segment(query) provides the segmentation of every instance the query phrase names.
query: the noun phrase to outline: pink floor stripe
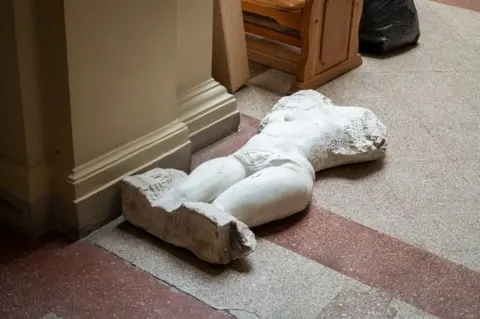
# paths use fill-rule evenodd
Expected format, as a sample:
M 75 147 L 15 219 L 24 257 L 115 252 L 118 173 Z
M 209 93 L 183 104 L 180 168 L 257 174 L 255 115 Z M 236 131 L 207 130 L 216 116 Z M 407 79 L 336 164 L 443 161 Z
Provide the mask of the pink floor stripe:
M 94 245 L 84 242 L 74 244 L 62 243 L 54 243 L 0 267 L 0 318 L 28 318 L 37 319 L 49 314 L 61 318 L 99 318 L 103 319 L 162 318 L 188 319 L 192 318 L 219 319 L 230 318 L 189 296 L 175 291 L 149 274 L 128 264 L 123 260 Z
M 439 257 L 420 248 L 412 246 L 392 237 L 320 208 L 312 205 L 306 213 L 301 213 L 286 219 L 256 229 L 256 233 L 264 238 L 327 266 L 364 283 L 390 292 L 397 298 L 401 299 L 423 310 L 444 318 L 480 318 L 480 273 Z M 194 167 L 209 159 L 230 154 L 243 145 L 256 131 L 259 122 L 243 114 L 240 131 L 232 136 L 195 155 L 192 162 Z
M 256 234 L 262 237 L 371 286 L 383 289 L 418 308 L 443 318 L 480 318 L 480 273 L 442 258 L 348 219 L 312 205 L 307 213 L 298 215 L 257 229 Z

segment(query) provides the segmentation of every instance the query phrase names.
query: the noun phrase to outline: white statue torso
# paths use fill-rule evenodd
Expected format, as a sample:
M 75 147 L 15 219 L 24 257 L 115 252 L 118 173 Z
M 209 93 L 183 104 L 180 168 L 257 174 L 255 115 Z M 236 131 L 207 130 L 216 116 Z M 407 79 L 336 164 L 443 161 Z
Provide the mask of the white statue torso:
M 250 168 L 252 172 L 270 166 L 274 166 L 283 161 L 293 161 L 309 171 L 318 171 L 335 165 L 339 157 L 351 155 L 353 153 L 368 153 L 380 146 L 375 143 L 375 136 L 383 138 L 386 134 L 386 129 L 372 112 L 360 107 L 339 107 L 333 104 L 330 100 L 314 91 L 302 91 L 302 93 L 280 99 L 269 114 L 261 122 L 258 135 L 254 136 L 246 145 L 232 155 Z M 365 140 L 365 134 L 373 136 Z

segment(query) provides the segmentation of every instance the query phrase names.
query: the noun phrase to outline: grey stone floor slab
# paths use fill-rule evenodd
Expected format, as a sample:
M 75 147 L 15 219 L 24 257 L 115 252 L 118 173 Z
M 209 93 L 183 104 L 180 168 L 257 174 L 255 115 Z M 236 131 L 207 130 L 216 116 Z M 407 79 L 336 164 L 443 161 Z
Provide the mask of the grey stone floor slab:
M 385 165 L 389 165 L 381 161 L 346 166 L 335 168 L 318 173 L 314 188 L 313 197 L 314 201 L 321 207 L 325 207 L 329 205 L 339 205 L 347 203 L 356 204 L 390 202 L 396 198 L 385 177 Z
M 480 202 L 476 200 L 470 200 L 462 201 L 453 199 L 446 201 L 437 201 L 421 200 L 402 203 L 403 210 L 411 232 L 417 234 L 415 244 L 433 253 L 445 258 L 464 265 L 475 270 L 480 271 Z M 399 238 L 408 241 L 407 236 L 399 235 Z
M 451 27 L 459 37 L 463 38 L 469 45 L 478 50 L 480 50 L 480 39 L 478 36 L 478 30 L 480 30 L 480 12 L 460 8 L 453 6 L 448 6 L 434 2 L 428 4 L 429 9 L 439 17 L 441 22 Z
M 356 222 L 384 233 L 413 245 L 420 246 L 423 241 L 422 237 L 425 235 L 425 230 L 419 233 L 414 231 L 412 227 L 412 222 L 407 213 L 406 213 L 398 200 L 394 199 L 389 201 L 375 201 L 352 204 L 349 200 L 341 203 L 324 202 L 324 208 L 344 217 L 348 218 Z
M 320 319 L 334 319 L 338 318 L 353 319 L 361 318 L 382 319 L 393 319 L 396 315 L 395 309 L 389 306 L 392 300 L 392 298 L 390 294 L 374 289 L 362 287 L 360 288 L 343 290 L 325 307 L 317 318 Z
M 431 161 L 421 161 L 415 162 L 411 162 L 398 162 L 390 163 L 386 170 L 386 179 L 397 199 L 402 203 L 414 203 L 423 200 L 433 202 L 446 202 L 458 200 L 477 200 L 479 195 L 475 193 L 456 167 L 447 161 L 441 161 L 437 162 Z
M 259 239 L 259 244 L 255 252 L 245 261 L 222 267 L 208 265 L 200 261 L 187 252 L 164 243 L 125 222 L 123 218 L 119 218 L 85 239 L 94 243 L 172 286 L 172 289 L 180 290 L 219 310 L 226 312 L 238 319 L 343 318 L 410 318 L 434 318 L 411 306 L 393 298 L 389 294 L 356 281 L 313 261 L 265 240 Z
M 188 253 L 163 243 L 126 223 L 121 218 L 90 236 L 89 240 L 182 291 L 187 293 L 217 309 L 232 311 L 239 318 L 292 318 L 301 313 L 303 319 L 316 318 L 323 308 L 341 291 L 358 283 L 324 266 L 260 238 L 256 250 L 244 263 L 239 263 L 229 267 L 214 267 L 200 262 Z
M 434 319 L 439 317 L 437 317 L 432 315 L 424 312 L 416 308 L 397 299 L 393 299 L 390 304 L 390 308 L 391 306 L 396 312 L 395 319 Z
M 455 161 L 454 164 L 457 169 L 462 175 L 470 186 L 474 193 L 478 194 L 478 198 L 480 201 L 480 161 L 478 158 L 477 160 L 463 161 Z
M 389 294 L 381 290 L 364 286 L 357 286 L 342 290 L 322 311 L 317 319 L 335 319 L 339 318 L 352 319 L 427 319 L 433 319 L 437 317 L 422 311 L 393 297 Z
M 480 123 L 473 123 L 455 124 L 445 123 L 445 125 L 430 127 L 429 129 L 431 133 L 435 138 L 437 142 L 442 148 L 447 158 L 452 161 L 461 160 L 476 160 L 480 159 Z
M 347 103 L 352 99 L 365 99 L 369 97 L 376 97 L 382 95 L 388 88 L 391 84 L 390 83 L 391 75 L 389 74 L 363 72 L 364 68 L 362 66 L 345 74 L 331 81 L 329 84 L 337 96 L 343 98 Z
M 295 80 L 295 76 L 291 74 L 286 73 L 276 69 L 270 69 L 249 80 L 248 83 L 251 86 L 257 87 L 276 94 L 283 96 L 289 93 L 291 85 Z
M 250 116 L 257 119 L 261 119 L 269 112 L 272 107 L 281 97 L 279 94 L 267 91 L 261 88 L 253 86 L 248 86 L 241 89 L 235 93 L 235 97 L 237 101 L 237 108 L 240 112 Z

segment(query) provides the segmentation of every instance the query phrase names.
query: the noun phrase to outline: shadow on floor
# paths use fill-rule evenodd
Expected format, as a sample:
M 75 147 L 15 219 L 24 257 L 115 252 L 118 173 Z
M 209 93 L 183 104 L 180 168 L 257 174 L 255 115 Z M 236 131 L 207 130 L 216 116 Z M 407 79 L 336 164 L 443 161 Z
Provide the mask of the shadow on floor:
M 245 273 L 250 272 L 251 266 L 247 259 L 239 259 L 228 265 L 214 265 L 204 262 L 199 259 L 192 253 L 186 249 L 180 248 L 165 242 L 126 221 L 116 226 L 119 230 L 146 241 L 181 260 L 193 266 L 211 276 L 216 276 L 220 275 L 227 270 L 232 270 L 241 273 Z
M 67 243 L 66 239 L 58 233 L 54 232 L 49 233 L 37 239 L 27 237 L 3 224 L 0 224 L 0 266 L 6 265 L 13 262 L 18 259 L 33 253 L 34 252 L 41 249 L 50 244 L 55 243 Z
M 359 180 L 365 178 L 378 172 L 382 170 L 384 166 L 384 159 L 379 159 L 377 160 L 368 162 L 352 164 L 340 166 L 317 172 L 316 177 L 317 181 L 324 179 L 333 178 L 341 178 L 351 180 Z

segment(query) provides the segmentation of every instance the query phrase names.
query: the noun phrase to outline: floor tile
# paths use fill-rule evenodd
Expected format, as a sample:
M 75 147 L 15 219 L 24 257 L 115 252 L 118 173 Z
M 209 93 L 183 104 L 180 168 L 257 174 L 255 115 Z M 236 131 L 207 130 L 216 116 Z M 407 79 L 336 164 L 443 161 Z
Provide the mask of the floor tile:
M 373 162 L 365 163 L 354 165 L 348 165 L 319 172 L 316 179 L 313 196 L 313 200 L 322 207 L 328 207 L 329 205 L 356 204 L 386 202 L 396 199 L 385 178 L 385 170 L 383 161 L 375 161 Z
M 387 127 L 389 134 L 387 153 L 389 163 L 390 162 L 423 161 L 444 160 L 445 156 L 443 150 L 428 130 L 415 118 L 405 121 L 404 122 L 400 117 L 397 122 Z
M 446 318 L 475 318 L 480 311 L 480 273 L 437 256 L 418 247 L 406 243 L 328 211 L 324 210 L 313 204 L 306 213 L 296 215 L 256 229 L 257 234 L 273 242 L 319 262 L 365 284 L 387 291 L 395 297 L 409 303 L 422 310 Z
M 480 39 L 478 39 L 478 31 L 480 27 L 479 17 L 480 19 L 480 12 L 462 9 L 457 7 L 440 4 L 432 1 L 429 4 L 430 9 L 439 17 L 441 21 L 452 28 L 456 32 L 457 36 L 463 38 L 470 45 L 476 48 L 478 53 L 480 48 Z M 462 2 L 465 4 L 470 1 L 469 5 L 476 3 L 476 8 L 480 7 L 477 0 L 441 0 L 440 2 Z
M 396 312 L 395 319 L 432 319 L 439 318 L 435 316 L 424 312 L 412 306 L 397 299 L 393 299 L 390 304 L 390 305 Z
M 455 72 L 440 72 L 421 71 L 417 72 L 403 72 L 392 76 L 391 84 L 387 93 L 389 97 L 410 101 L 415 101 L 427 98 L 440 100 L 445 97 L 453 97 L 461 95 L 464 83 L 459 82 L 463 73 Z
M 242 113 L 248 115 L 257 119 L 261 119 L 270 111 L 273 106 L 281 97 L 281 95 L 270 92 L 254 86 L 246 86 L 241 89 L 234 94 L 237 101 L 237 109 Z
M 275 69 L 269 69 L 253 78 L 248 81 L 248 85 L 260 88 L 266 91 L 274 93 L 282 96 L 287 95 L 290 89 L 292 84 L 296 79 L 295 75 L 289 74 L 285 72 Z
M 334 213 L 349 219 L 355 222 L 371 228 L 403 241 L 409 244 L 421 247 L 423 233 L 417 233 L 412 230 L 412 221 L 404 211 L 398 200 L 394 199 L 387 201 L 374 201 L 361 203 L 355 202 L 354 203 L 347 201 L 342 204 L 335 204 L 337 205 L 328 204 L 322 207 Z M 316 200 L 314 204 L 318 205 Z
M 466 97 L 460 96 L 458 97 L 446 97 L 441 99 L 423 98 L 414 103 L 410 103 L 412 111 L 413 111 L 418 115 L 420 120 L 427 128 L 441 126 L 447 124 L 480 123 L 480 115 L 470 103 Z
M 480 123 L 467 123 L 463 124 L 448 124 L 430 127 L 429 130 L 442 149 L 445 155 L 445 157 L 452 161 L 463 160 L 471 160 L 480 159 Z
M 62 238 L 57 234 L 50 234 L 41 238 L 36 240 L 28 238 L 1 224 L 0 225 L 0 267 L 8 264 L 19 258 L 34 252 L 53 242 L 61 242 Z
M 442 47 L 436 48 L 426 48 L 420 43 L 419 45 L 402 52 L 384 57 L 371 57 L 367 64 L 369 72 L 376 73 L 391 73 L 414 72 L 423 72 L 427 71 L 432 72 L 456 72 L 460 70 L 477 70 L 478 65 L 473 56 L 469 55 L 472 50 L 459 46 L 452 49 L 447 49 Z
M 477 1 L 479 0 L 431 0 L 443 4 L 455 6 L 459 8 L 461 8 L 478 11 L 480 12 L 480 2 Z
M 338 318 L 353 319 L 363 318 L 382 319 L 395 318 L 396 310 L 390 307 L 390 303 L 392 299 L 391 295 L 385 292 L 375 289 L 358 289 L 353 289 L 343 290 L 323 309 L 321 314 L 316 318 L 321 319 L 334 319 Z
M 335 94 L 333 87 L 332 82 L 329 82 L 321 86 L 316 89 L 315 90 L 320 93 L 332 100 L 335 104 L 340 105 L 342 99 Z
M 0 318 L 38 318 L 53 315 L 60 318 L 132 318 L 136 317 L 147 318 L 228 318 L 225 314 L 219 312 L 182 293 L 177 292 L 153 277 L 98 247 L 88 243 L 82 242 L 72 245 L 64 245 L 52 244 L 24 258 L 19 259 L 0 269 Z
M 446 161 L 440 162 L 420 162 L 396 162 L 389 164 L 386 175 L 386 179 L 396 197 L 401 203 L 408 202 L 416 202 L 422 200 L 434 202 L 436 201 L 443 202 L 453 200 L 474 200 L 478 197 L 470 187 L 467 182 L 454 166 L 450 163 Z
M 406 201 L 401 205 L 399 201 L 385 202 L 377 202 L 370 204 L 346 203 L 342 205 L 328 205 L 324 207 L 337 214 L 401 240 L 409 244 L 425 249 L 442 257 L 461 264 L 475 270 L 480 271 L 480 259 L 478 245 L 478 240 L 480 236 L 480 218 L 478 214 L 480 210 L 480 204 L 474 201 L 452 201 L 445 203 L 418 201 Z
M 480 77 L 476 72 L 464 71 L 466 72 L 424 72 L 402 73 L 396 75 L 394 80 L 391 85 L 390 89 L 386 94 L 388 99 L 404 109 L 405 112 L 411 114 L 412 112 L 420 117 L 419 111 L 429 112 L 431 117 L 436 108 L 439 114 L 437 121 L 442 119 L 441 115 L 445 115 L 444 122 L 447 123 L 464 122 L 464 115 L 471 112 L 469 109 L 476 111 L 480 115 L 480 85 L 478 81 Z M 431 111 L 427 110 L 430 104 Z
M 479 245 L 480 235 L 480 202 L 474 201 L 460 201 L 452 199 L 446 202 L 432 201 L 423 200 L 406 202 L 402 203 L 403 210 L 408 221 L 407 225 L 412 233 L 416 234 L 416 242 L 413 243 L 431 252 L 448 259 L 462 264 L 475 270 L 480 271 Z M 401 234 L 397 234 L 397 238 L 407 241 L 411 240 L 410 235 L 406 233 Z
M 480 160 L 474 160 L 470 161 L 457 161 L 453 163 L 462 176 L 466 179 L 467 182 L 470 186 L 474 193 L 479 194 L 478 198 L 480 199 Z
M 229 267 L 216 267 L 200 262 L 189 253 L 163 243 L 125 223 L 121 219 L 110 225 L 110 229 L 105 229 L 91 236 L 90 240 L 177 288 L 218 309 L 231 310 L 245 315 L 254 314 L 260 318 L 291 318 L 301 313 L 302 319 L 315 318 L 321 310 L 325 306 L 343 289 L 354 283 L 352 280 L 315 262 L 269 242 L 259 239 L 256 251 L 246 259 L 238 262 Z
M 343 103 L 348 103 L 342 105 L 350 105 L 352 99 L 359 99 L 378 96 L 387 90 L 390 83 L 391 75 L 382 73 L 368 73 L 357 69 L 340 76 L 329 83 L 335 94 L 341 99 Z
M 272 69 L 271 68 L 265 65 L 260 64 L 250 60 L 248 61 L 249 67 L 250 79 L 255 77 L 260 74 L 270 69 Z

